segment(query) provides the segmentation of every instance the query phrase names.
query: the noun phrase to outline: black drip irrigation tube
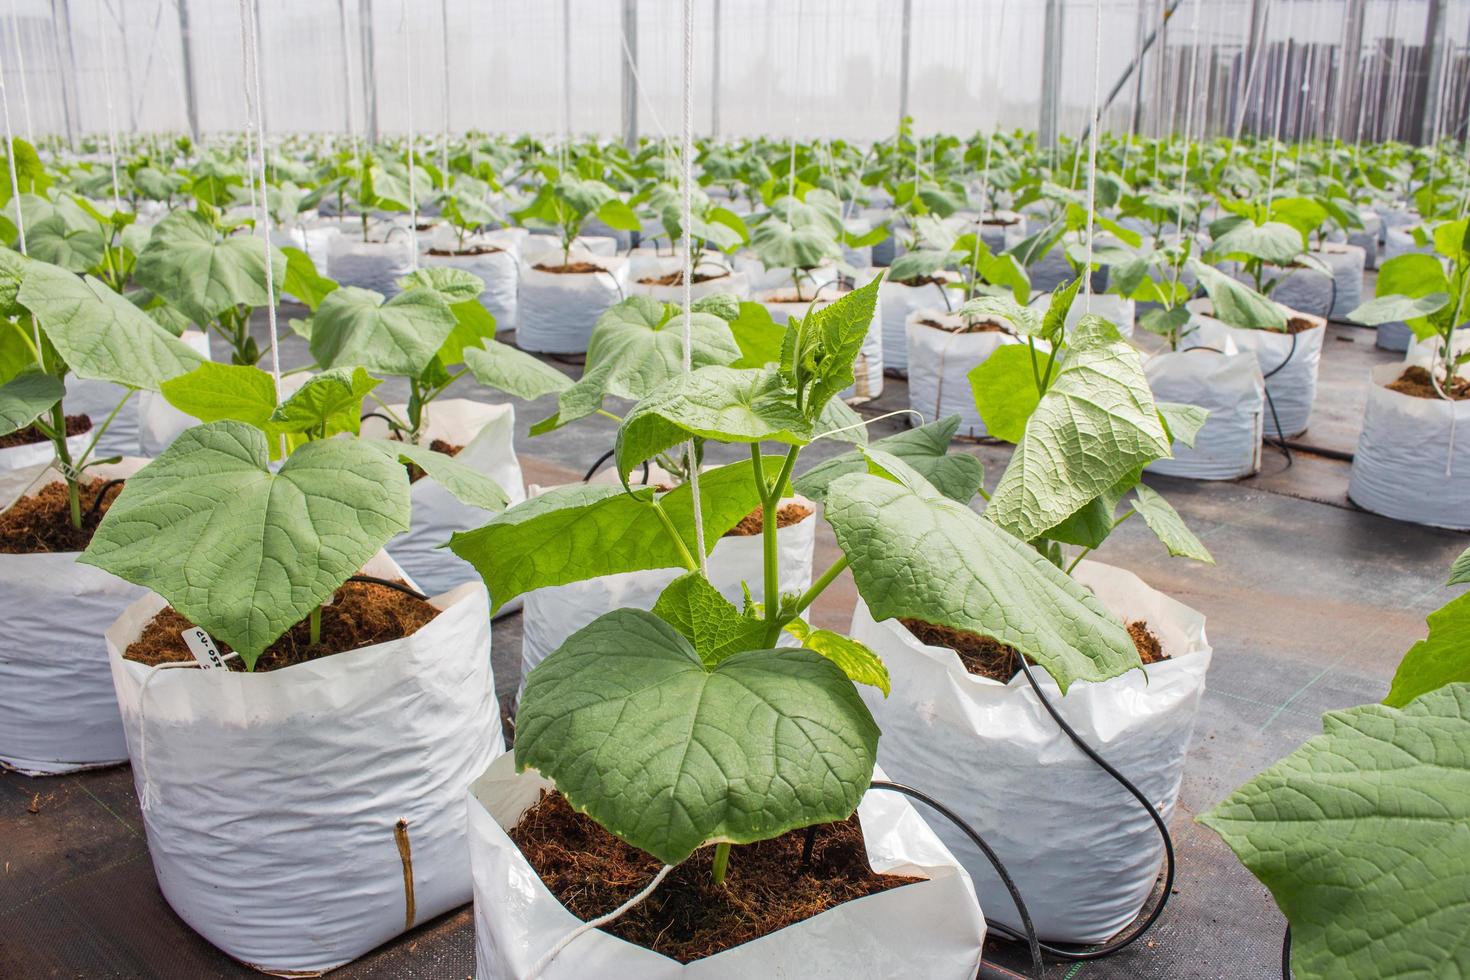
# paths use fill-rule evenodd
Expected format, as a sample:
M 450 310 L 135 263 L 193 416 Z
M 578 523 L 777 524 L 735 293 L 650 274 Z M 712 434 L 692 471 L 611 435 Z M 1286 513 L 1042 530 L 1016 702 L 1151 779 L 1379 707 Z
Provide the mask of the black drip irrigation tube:
M 594 462 L 583 477 L 581 482 L 586 483 L 590 481 L 608 460 L 614 456 L 616 449 L 607 451 Z M 643 481 L 646 486 L 650 477 L 650 461 L 643 461 Z
M 429 601 L 429 597 L 415 589 L 403 583 L 373 576 L 363 575 L 354 575 L 349 577 L 347 581 L 365 584 L 377 585 L 395 590 L 425 602 Z
M 98 491 L 86 515 L 86 519 L 89 520 L 95 517 L 106 497 L 108 491 L 115 486 L 122 485 L 126 482 L 126 478 L 117 478 L 106 481 Z
M 1281 970 L 1282 980 L 1292 980 L 1293 976 L 1291 965 L 1292 939 L 1290 924 L 1287 925 L 1283 937 L 1281 959 Z

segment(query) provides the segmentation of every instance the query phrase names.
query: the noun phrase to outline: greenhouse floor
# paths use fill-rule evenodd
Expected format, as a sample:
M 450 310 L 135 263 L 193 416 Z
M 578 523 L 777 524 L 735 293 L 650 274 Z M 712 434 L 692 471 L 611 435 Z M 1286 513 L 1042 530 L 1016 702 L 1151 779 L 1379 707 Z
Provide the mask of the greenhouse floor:
M 1268 446 L 1260 476 L 1215 485 L 1154 477 L 1147 481 L 1173 503 L 1218 560 L 1212 567 L 1171 559 L 1139 523 L 1124 524 L 1096 557 L 1138 572 L 1147 582 L 1205 613 L 1215 654 L 1173 823 L 1179 870 L 1171 902 L 1153 931 L 1138 944 L 1105 961 L 1051 965 L 1047 978 L 1264 978 L 1278 976 L 1283 922 L 1265 891 L 1193 817 L 1320 729 L 1321 712 L 1380 699 L 1402 653 L 1425 632 L 1424 617 L 1447 598 L 1442 585 L 1450 561 L 1470 542 L 1464 534 L 1403 524 L 1358 511 L 1345 499 L 1349 463 L 1299 450 L 1292 461 Z M 187 928 L 162 899 L 150 864 L 130 771 L 122 767 L 44 780 L 0 773 L 0 977 L 207 977 L 256 976 L 223 956 Z M 1313 427 L 1299 442 L 1345 453 L 1353 450 L 1370 366 L 1399 357 L 1373 349 L 1372 331 L 1334 325 L 1324 355 Z M 459 978 L 474 974 L 473 927 L 468 907 L 428 923 L 335 974 L 342 977 Z M 517 409 L 517 446 L 528 484 L 575 481 L 611 443 L 612 423 L 594 419 L 532 441 L 528 424 L 550 413 L 549 400 Z M 519 684 L 520 615 L 495 624 L 494 666 L 503 704 Z M 814 616 L 822 625 L 845 628 L 855 597 L 847 574 L 817 602 Z M 1024 949 L 992 942 L 986 956 L 1001 977 L 1025 967 Z M 870 418 L 907 407 L 904 382 L 890 378 L 883 397 L 861 409 Z M 1010 451 L 1005 446 L 967 445 L 985 463 L 993 486 Z M 825 567 L 837 550 L 825 523 L 819 526 L 817 568 Z M 901 416 L 875 423 L 875 436 L 899 430 Z M 305 358 L 293 337 L 290 351 L 289 364 Z M 494 397 L 467 387 L 450 396 Z M 844 447 L 813 447 L 812 458 Z

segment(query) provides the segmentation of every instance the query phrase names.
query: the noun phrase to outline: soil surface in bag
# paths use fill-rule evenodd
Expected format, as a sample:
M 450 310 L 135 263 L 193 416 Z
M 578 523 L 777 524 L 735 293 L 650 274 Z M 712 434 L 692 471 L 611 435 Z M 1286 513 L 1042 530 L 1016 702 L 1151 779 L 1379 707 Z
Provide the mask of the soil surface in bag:
M 845 821 L 816 826 L 810 864 L 801 862 L 807 831 L 795 830 L 775 839 L 731 848 L 725 885 L 715 885 L 710 871 L 714 848 L 704 848 L 670 872 L 653 894 L 602 930 L 686 964 L 753 940 L 844 903 L 923 879 L 874 873 L 870 868 L 857 815 Z M 561 794 L 547 791 L 508 833 L 545 884 L 567 909 L 585 921 L 606 914 L 645 888 L 662 866 L 659 860 L 615 837 L 587 816 L 574 811 Z
M 1290 316 L 1284 329 L 1273 329 L 1272 332 L 1291 334 L 1302 333 L 1323 325 L 1321 321 L 1301 316 Z
M 943 647 L 954 650 L 970 673 L 1007 684 L 1020 670 L 1018 654 L 1013 648 L 994 639 L 964 631 L 907 618 L 899 620 L 915 638 L 928 645 Z M 1128 623 L 1126 629 L 1145 665 L 1169 659 L 1156 636 L 1142 620 Z M 1028 656 L 1027 663 L 1035 667 L 1036 662 Z
M 47 437 L 34 426 L 30 425 L 0 437 L 0 449 L 33 444 L 47 441 Z M 90 417 L 86 414 L 66 415 L 66 436 L 70 437 L 91 431 L 92 425 Z
M 441 439 L 433 439 L 430 444 L 431 451 L 437 452 L 451 457 L 455 456 L 463 450 L 464 446 L 451 444 Z M 417 482 L 428 474 L 414 463 L 407 463 L 406 466 L 411 484 Z
M 392 588 L 369 583 L 349 582 L 337 590 L 331 604 L 321 608 L 321 643 L 310 644 L 309 618 L 296 624 L 263 653 L 255 665 L 256 672 L 273 670 L 409 636 L 431 621 L 440 611 L 427 602 Z M 181 635 L 195 626 L 171 607 L 165 607 L 149 622 L 138 639 L 124 652 L 124 658 L 150 666 L 170 662 L 186 662 L 195 660 Z M 244 664 L 238 659 L 227 661 L 228 670 L 244 671 Z M 215 640 L 222 655 L 232 651 L 226 642 Z
M 980 319 L 972 322 L 947 325 L 928 318 L 917 321 L 920 325 L 955 334 L 967 334 L 985 332 L 1007 332 L 1007 328 L 997 321 L 986 319 Z
M 532 267 L 536 270 L 555 274 L 589 274 L 607 271 L 600 266 L 589 262 L 575 262 L 567 264 L 557 265 L 537 264 Z
M 457 250 L 434 248 L 429 249 L 427 254 L 438 257 L 451 256 L 480 256 L 498 253 L 504 251 L 500 247 L 487 244 L 479 244 L 463 250 Z
M 909 287 L 917 287 L 929 285 L 943 286 L 947 285 L 948 280 L 936 276 L 928 275 L 912 277 L 907 279 L 898 279 L 892 280 L 892 282 Z
M 810 516 L 814 511 L 798 502 L 792 501 L 780 505 L 777 511 L 777 525 L 778 529 L 798 524 Z M 757 507 L 724 535 L 727 536 L 753 536 L 763 533 L 763 511 Z
M 815 297 L 803 296 L 798 293 L 792 294 L 779 294 L 771 296 L 765 299 L 765 303 L 782 304 L 811 303 Z M 823 294 L 819 297 L 823 302 L 829 304 L 847 295 L 851 290 L 844 290 L 840 292 Z
M 1440 399 L 1441 397 L 1428 370 L 1420 366 L 1413 366 L 1406 369 L 1400 377 L 1386 386 L 1390 390 L 1417 398 L 1432 399 Z M 1444 391 L 1454 401 L 1470 399 L 1470 380 L 1456 377 L 1454 383 Z
M 67 485 L 60 481 L 47 484 L 34 494 L 22 497 L 0 515 L 0 554 L 66 553 L 84 551 L 111 504 L 122 489 L 122 483 L 107 485 L 108 481 L 95 478 L 80 487 L 80 498 L 83 520 L 81 529 L 72 526 Z M 99 504 L 98 495 L 105 486 L 107 491 Z
M 683 273 L 681 269 L 662 276 L 641 278 L 639 282 L 646 285 L 667 286 L 674 286 L 681 285 L 683 281 Z M 695 284 L 726 278 L 731 274 L 727 271 L 722 270 L 717 273 L 707 273 L 695 272 L 692 280 Z

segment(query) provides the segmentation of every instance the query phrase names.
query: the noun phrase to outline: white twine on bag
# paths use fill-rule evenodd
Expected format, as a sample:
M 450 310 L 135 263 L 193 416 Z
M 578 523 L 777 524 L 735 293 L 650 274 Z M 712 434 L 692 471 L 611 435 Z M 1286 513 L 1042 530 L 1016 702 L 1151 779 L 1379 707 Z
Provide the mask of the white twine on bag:
M 571 931 L 556 943 L 545 955 L 541 957 L 525 976 L 523 980 L 536 980 L 570 943 L 584 934 L 612 922 L 647 898 L 658 886 L 675 866 L 666 864 L 645 888 L 611 912 L 583 923 Z
M 687 376 L 692 370 L 692 288 L 693 264 L 691 226 L 692 221 L 693 91 L 693 0 L 683 0 L 683 86 L 682 119 L 681 227 L 683 240 L 683 371 Z M 699 464 L 695 454 L 695 446 L 692 438 L 687 445 L 687 457 L 693 504 L 693 519 L 700 572 L 708 577 L 708 569 L 699 482 Z M 767 602 L 773 601 L 772 597 L 766 597 Z
M 260 103 L 262 91 L 255 22 L 250 0 L 238 0 L 244 58 L 244 86 L 248 122 L 254 130 L 256 152 L 252 156 L 252 187 L 258 176 L 259 190 L 257 219 L 262 230 L 262 239 L 265 256 L 265 281 L 273 382 L 277 401 L 281 400 L 281 374 L 275 288 L 270 237 L 271 229 L 265 162 L 266 137 Z M 283 455 L 285 450 L 285 438 L 282 434 L 281 441 Z
M 136 767 L 141 784 L 139 795 L 140 809 L 149 810 L 151 805 L 151 782 L 148 775 L 147 754 L 147 734 L 146 695 L 149 685 L 161 670 L 179 668 L 204 669 L 200 663 L 193 661 L 177 661 L 155 664 L 150 667 L 139 688 L 138 695 L 138 711 L 139 749 Z M 237 652 L 232 652 L 222 655 L 221 660 L 227 662 L 240 656 Z
M 1092 264 L 1093 260 L 1096 194 L 1097 131 L 1099 126 L 1100 74 L 1102 11 L 1102 0 L 1094 0 L 1094 25 L 1095 29 L 1092 97 L 1089 132 L 1089 150 L 1086 237 L 1086 261 L 1082 270 L 1084 293 L 1084 313 L 1091 314 L 1092 286 Z

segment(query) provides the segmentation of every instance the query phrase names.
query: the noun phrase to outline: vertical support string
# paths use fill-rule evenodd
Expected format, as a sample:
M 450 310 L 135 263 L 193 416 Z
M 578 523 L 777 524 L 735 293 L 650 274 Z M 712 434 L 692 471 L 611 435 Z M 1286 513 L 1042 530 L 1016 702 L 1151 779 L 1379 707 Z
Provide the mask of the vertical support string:
M 682 278 L 683 320 L 683 371 L 687 376 L 692 370 L 692 303 L 693 257 L 690 225 L 692 221 L 693 107 L 694 103 L 693 82 L 694 37 L 693 32 L 693 0 L 682 0 L 683 35 L 683 75 L 681 172 L 681 227 L 683 242 L 683 274 Z M 707 577 L 708 569 L 699 480 L 699 466 L 692 438 L 685 446 L 693 501 L 693 519 L 700 572 Z M 765 602 L 777 601 L 775 597 L 766 596 Z
M 99 7 L 99 29 L 102 47 L 103 88 L 107 122 L 107 136 L 114 208 L 115 212 L 122 210 L 120 196 L 117 163 L 115 115 L 112 95 L 112 77 L 109 39 L 105 23 L 102 19 Z
M 244 55 L 244 85 L 248 124 L 254 132 L 255 151 L 252 155 L 252 186 L 258 179 L 259 185 L 257 220 L 262 231 L 262 246 L 265 252 L 265 278 L 272 375 L 277 402 L 281 400 L 281 373 L 272 248 L 270 239 L 271 225 L 267 194 L 265 159 L 266 138 L 260 103 L 262 89 L 253 6 L 250 0 L 238 0 Z M 285 449 L 284 434 L 281 438 L 283 454 Z
M 17 68 L 25 122 L 27 141 L 34 146 L 35 140 L 26 74 L 26 67 L 23 46 L 21 42 L 16 0 L 11 0 L 10 7 L 11 31 L 17 59 Z
M 413 77 L 413 50 L 406 16 L 407 6 L 405 1 L 401 6 L 400 32 L 403 36 L 406 60 L 405 83 L 407 107 L 408 145 L 409 234 L 411 250 L 411 268 L 417 270 L 419 265 L 418 222 L 416 183 L 415 135 Z
M 1082 271 L 1084 294 L 1084 313 L 1091 313 L 1092 287 L 1092 264 L 1093 258 L 1096 198 L 1096 170 L 1099 121 L 1102 0 L 1094 0 L 1094 55 L 1089 133 L 1086 232 L 1086 261 Z
M 15 158 L 15 148 L 8 102 L 8 92 L 4 82 L 3 63 L 0 63 L 0 114 L 3 118 L 6 151 L 11 193 L 11 198 L 15 203 L 19 251 L 28 257 L 24 211 L 18 184 L 18 174 Z M 37 350 L 40 351 L 39 331 L 36 332 Z

